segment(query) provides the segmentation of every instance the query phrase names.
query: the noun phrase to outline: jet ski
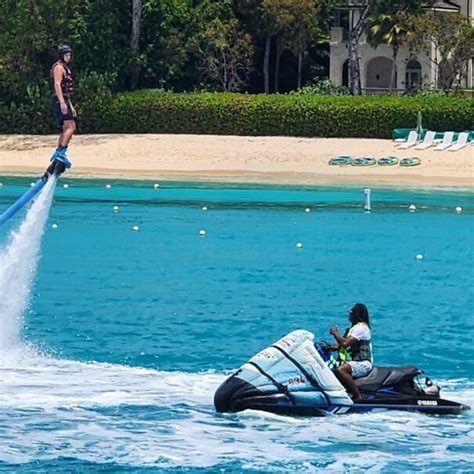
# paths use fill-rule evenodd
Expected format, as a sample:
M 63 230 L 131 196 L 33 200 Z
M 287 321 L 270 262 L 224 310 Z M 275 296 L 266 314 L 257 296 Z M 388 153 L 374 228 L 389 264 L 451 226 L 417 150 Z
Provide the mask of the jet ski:
M 376 367 L 366 376 L 356 380 L 364 400 L 354 403 L 348 393 L 338 380 L 330 368 L 331 360 L 324 360 L 322 351 L 312 332 L 297 329 L 253 357 L 219 386 L 214 397 L 214 404 L 217 412 L 238 412 L 248 409 L 259 410 L 286 415 L 323 416 L 333 414 L 358 413 L 376 410 L 396 410 L 413 411 L 432 414 L 458 414 L 471 408 L 467 405 L 440 398 L 440 388 L 414 366 L 390 367 Z

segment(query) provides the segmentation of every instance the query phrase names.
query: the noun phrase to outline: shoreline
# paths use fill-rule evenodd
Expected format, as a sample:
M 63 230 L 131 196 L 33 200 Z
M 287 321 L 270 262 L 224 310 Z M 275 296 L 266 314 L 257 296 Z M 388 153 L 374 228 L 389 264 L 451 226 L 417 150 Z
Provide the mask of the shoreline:
M 391 140 L 306 138 L 290 137 L 247 137 L 200 135 L 79 135 L 72 140 L 69 155 L 74 167 L 64 175 L 71 179 L 112 179 L 262 184 L 278 185 L 333 186 L 353 185 L 358 186 L 375 185 L 390 188 L 413 188 L 474 190 L 474 158 L 471 144 L 459 152 L 437 152 L 433 150 L 397 150 Z M 53 136 L 0 135 L 0 176 L 38 176 L 45 170 L 57 138 Z M 413 168 L 389 167 L 336 167 L 328 165 L 330 157 L 348 154 L 352 156 L 396 156 L 400 158 L 418 156 L 422 161 L 421 165 Z
M 228 173 L 224 174 L 219 172 L 177 172 L 161 173 L 159 177 L 154 173 L 107 173 L 102 170 L 84 170 L 73 175 L 66 172 L 61 176 L 61 180 L 94 180 L 147 181 L 161 183 L 184 183 L 236 185 L 275 186 L 327 188 L 337 188 L 346 186 L 351 188 L 372 186 L 384 189 L 396 189 L 438 191 L 446 192 L 451 191 L 474 193 L 474 188 L 470 179 L 447 182 L 441 178 L 439 182 L 431 181 L 419 183 L 416 177 L 395 183 L 389 176 L 372 179 L 363 178 L 357 179 L 348 179 L 344 177 L 303 174 L 300 178 L 286 173 L 282 176 L 259 173 Z M 23 178 L 34 179 L 40 177 L 37 169 L 26 170 L 22 168 L 20 172 L 13 170 L 0 173 L 1 178 Z

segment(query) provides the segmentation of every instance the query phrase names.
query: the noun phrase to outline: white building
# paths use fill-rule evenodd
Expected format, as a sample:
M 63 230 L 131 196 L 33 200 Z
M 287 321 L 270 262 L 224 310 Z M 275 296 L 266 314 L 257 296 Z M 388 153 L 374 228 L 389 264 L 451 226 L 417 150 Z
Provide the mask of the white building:
M 360 2 L 348 2 L 337 10 L 336 22 L 331 31 L 330 54 L 330 79 L 339 84 L 344 85 L 349 85 L 348 58 L 348 35 L 351 25 L 356 25 L 361 12 Z M 364 33 L 359 43 L 360 72 L 362 89 L 367 93 L 375 93 L 388 90 L 390 87 L 392 66 L 392 48 L 384 43 L 375 48 L 368 44 Z M 397 91 L 402 92 L 423 87 L 434 87 L 437 83 L 438 72 L 435 65 L 425 53 L 415 57 L 411 55 L 408 47 L 401 47 L 398 55 L 397 66 Z M 453 0 L 449 1 L 436 1 L 434 8 L 437 12 L 460 13 L 468 17 L 473 21 L 474 0 Z M 463 86 L 473 88 L 473 59 L 469 63 L 467 75 L 463 80 Z M 435 56 L 436 52 L 433 45 L 430 54 Z

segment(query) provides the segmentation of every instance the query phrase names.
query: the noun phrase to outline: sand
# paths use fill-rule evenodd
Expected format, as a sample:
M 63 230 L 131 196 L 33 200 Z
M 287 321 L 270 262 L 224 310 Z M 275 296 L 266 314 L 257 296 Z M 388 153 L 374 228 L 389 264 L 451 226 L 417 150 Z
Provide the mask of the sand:
M 398 152 L 393 141 L 374 139 L 339 139 L 280 137 L 251 137 L 196 135 L 170 135 L 148 134 L 144 135 L 80 135 L 73 138 L 68 152 L 74 167 L 66 173 L 72 178 L 92 177 L 167 180 L 193 180 L 301 184 L 315 185 L 364 184 L 380 184 L 392 186 L 441 187 L 453 187 L 472 188 L 474 184 L 474 146 L 470 145 L 459 152 L 410 149 Z M 46 168 L 57 139 L 53 136 L 0 135 L 0 176 L 19 175 L 37 176 Z M 421 165 L 413 168 L 394 167 L 336 167 L 327 165 L 331 157 L 340 155 L 381 157 L 394 155 L 400 158 L 418 156 L 422 161 Z

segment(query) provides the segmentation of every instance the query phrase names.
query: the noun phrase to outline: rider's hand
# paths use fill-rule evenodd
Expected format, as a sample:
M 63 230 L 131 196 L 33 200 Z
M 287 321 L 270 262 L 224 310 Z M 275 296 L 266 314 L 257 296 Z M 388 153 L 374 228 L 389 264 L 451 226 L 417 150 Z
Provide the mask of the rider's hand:
M 66 103 L 65 102 L 61 102 L 60 105 L 61 113 L 64 115 L 66 115 L 68 111 L 68 108 Z
M 335 326 L 331 327 L 329 331 L 330 334 L 334 336 L 337 334 L 338 334 L 338 328 L 336 324 Z

